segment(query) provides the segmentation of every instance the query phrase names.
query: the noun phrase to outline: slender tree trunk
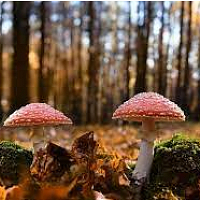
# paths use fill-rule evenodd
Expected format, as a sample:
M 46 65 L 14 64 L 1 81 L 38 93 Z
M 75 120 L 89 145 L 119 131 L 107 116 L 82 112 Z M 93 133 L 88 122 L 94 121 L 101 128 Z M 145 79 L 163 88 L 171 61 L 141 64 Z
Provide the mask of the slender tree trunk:
M 13 4 L 13 43 L 14 51 L 13 58 L 11 88 L 11 107 L 10 111 L 12 112 L 22 106 L 27 104 L 29 101 L 29 17 L 31 4 L 30 2 L 20 1 L 14 1 Z
M 183 40 L 183 36 L 184 20 L 183 22 L 184 18 L 184 3 L 186 2 L 182 1 L 181 3 L 181 7 L 180 24 L 180 39 L 178 51 L 177 60 L 178 63 L 177 64 L 178 76 L 176 86 L 176 95 L 175 93 L 176 102 L 179 106 L 181 99 L 181 94 L 182 93 L 181 86 L 182 69 L 181 64 L 182 66 L 182 54 Z
M 153 76 L 153 81 L 152 85 L 153 91 L 158 91 L 158 73 L 159 75 L 158 70 L 159 66 L 158 66 L 157 51 L 156 52 L 157 44 L 157 39 L 155 35 L 154 34 L 153 40 L 153 44 L 152 48 L 153 48 L 152 58 L 155 64 L 154 63 Z
M 66 42 L 65 31 L 68 27 L 69 29 L 67 22 L 69 20 L 68 17 L 69 10 L 69 6 L 68 2 L 62 2 L 62 15 L 64 19 L 62 22 L 63 31 L 62 36 L 62 42 L 64 45 L 64 52 L 63 60 L 62 60 L 65 76 L 63 86 L 63 97 L 62 108 L 63 112 L 68 113 L 70 113 L 70 86 L 69 82 L 70 74 L 70 64 L 69 60 L 67 56 L 67 52 L 70 50 L 67 47 Z
M 41 37 L 40 43 L 39 58 L 39 66 L 38 83 L 38 91 L 39 101 L 42 102 L 48 102 L 48 86 L 47 79 L 45 73 L 45 65 L 44 61 L 45 51 L 45 31 L 46 17 L 46 2 L 42 1 L 40 4 L 40 15 L 41 25 L 40 29 Z
M 55 47 L 54 54 L 54 60 L 53 65 L 55 66 L 53 70 L 53 74 L 52 81 L 53 84 L 51 84 L 51 90 L 53 91 L 54 107 L 57 109 L 59 109 L 59 98 L 60 100 L 59 95 L 59 61 L 60 57 L 57 43 L 55 40 L 54 44 L 55 42 L 54 47 L 55 45 L 54 49 Z
M 167 96 L 168 95 L 168 91 L 170 87 L 170 85 L 168 81 L 168 73 L 169 73 L 167 68 L 169 53 L 170 45 L 169 40 L 166 48 L 166 53 L 164 57 L 164 73 L 163 78 L 164 84 L 163 82 L 164 92 L 165 90 L 164 96 Z M 171 35 L 171 31 L 169 29 L 170 34 L 168 35 Z M 173 96 L 170 96 L 170 100 L 172 97 Z
M 97 13 L 96 17 L 97 21 L 96 36 L 96 46 L 98 50 L 97 51 L 97 59 L 98 77 L 98 83 L 97 100 L 97 104 L 96 102 L 97 110 L 97 123 L 101 123 L 102 116 L 102 111 L 101 107 L 102 103 L 102 78 L 100 77 L 101 75 L 101 59 L 102 47 L 102 43 L 100 43 L 100 40 L 102 32 L 102 25 L 101 21 L 102 9 L 102 2 L 98 2 L 97 5 L 97 9 L 99 9 L 95 12 Z
M 3 18 L 4 10 L 3 6 L 4 2 L 2 0 L 0 7 L 1 5 L 0 22 L 0 122 L 2 121 L 3 115 L 3 111 L 1 102 L 2 98 L 3 88 L 3 79 L 2 81 L 3 77 L 3 35 L 2 30 Z
M 150 27 L 152 15 L 152 2 L 139 2 L 139 4 L 144 4 L 144 13 L 146 13 L 144 17 L 144 22 L 142 26 L 138 23 L 137 30 L 137 48 L 136 52 L 137 56 L 137 61 L 136 78 L 135 89 L 135 93 L 143 92 L 146 91 L 146 78 L 147 64 L 146 64 L 148 53 L 148 44 L 150 31 Z
M 199 121 L 200 119 L 200 77 L 198 80 L 197 95 L 197 105 L 194 111 L 193 118 L 195 121 Z M 199 35 L 198 50 L 198 70 L 200 73 L 200 35 Z
M 95 14 L 95 8 L 94 4 L 96 3 L 90 1 L 88 7 L 88 11 L 90 19 L 89 24 L 89 28 L 88 26 L 89 32 L 89 42 L 90 40 L 89 49 L 89 53 L 88 72 L 88 94 L 87 99 L 88 97 L 87 106 L 88 109 L 87 114 L 87 119 L 88 123 L 96 123 L 98 118 L 97 112 L 98 100 L 98 88 L 99 80 L 98 82 L 99 76 L 99 58 L 98 39 L 99 41 L 98 35 L 99 37 L 98 33 L 95 32 L 96 27 L 95 26 L 96 17 Z
M 70 48 L 71 52 L 70 63 L 70 68 L 71 76 L 69 77 L 70 85 L 70 97 L 71 111 L 70 111 L 74 121 L 77 122 L 76 109 L 76 91 L 75 87 L 76 77 L 77 73 L 76 75 L 77 70 L 76 67 L 77 67 L 75 63 L 76 63 L 75 60 L 75 36 L 74 38 L 75 32 L 75 28 L 73 22 L 74 24 L 74 17 L 71 17 L 70 38 L 71 44 Z
M 164 75 L 165 71 L 164 67 L 165 67 L 164 63 L 163 46 L 163 39 L 164 23 L 164 19 L 165 11 L 164 2 L 161 2 L 162 9 L 161 24 L 162 24 L 160 29 L 159 38 L 158 51 L 159 55 L 158 64 L 158 93 L 159 93 L 165 96 L 166 90 L 166 86 L 165 84 L 166 80 L 164 80 L 165 76 Z
M 126 77 L 125 84 L 126 82 L 125 89 L 126 87 L 125 101 L 128 100 L 130 95 L 128 94 L 130 93 L 129 90 L 129 86 L 130 76 L 129 69 L 131 57 L 131 51 L 130 47 L 131 37 L 131 3 L 129 0 L 128 4 L 129 8 L 128 17 L 128 38 L 126 46 L 126 64 L 125 69 Z
M 189 91 L 190 80 L 189 57 L 190 52 L 191 48 L 191 42 L 192 38 L 191 31 L 192 13 L 192 1 L 188 2 L 189 6 L 189 17 L 187 31 L 187 41 L 186 48 L 185 65 L 184 75 L 183 92 L 182 101 L 181 105 L 183 110 L 185 111 L 186 115 L 188 115 L 190 114 L 189 99 L 190 99 L 189 96 L 190 96 Z
M 82 17 L 81 19 L 81 23 L 79 27 L 79 29 L 78 42 L 77 40 L 75 41 L 76 38 L 74 36 L 76 32 L 76 30 L 73 24 L 73 20 L 72 18 L 71 31 L 71 55 L 71 64 L 73 76 L 72 79 L 72 115 L 73 119 L 76 124 L 80 124 L 82 120 L 81 116 L 82 108 L 82 65 L 81 51 L 82 47 Z M 75 61 L 77 55 L 77 60 L 78 62 Z M 76 43 L 77 45 L 74 44 Z
M 80 23 L 79 30 L 77 50 L 78 68 L 78 78 L 77 76 L 78 87 L 76 91 L 77 95 L 76 100 L 76 107 L 77 123 L 80 124 L 83 122 L 82 116 L 83 108 L 82 110 L 83 104 L 83 93 L 82 89 L 83 87 L 82 66 L 82 61 L 83 63 L 82 56 L 82 26 L 83 18 L 82 20 L 83 10 L 82 12 L 83 7 L 81 5 L 80 12 Z M 82 5 L 82 2 L 81 3 Z
M 172 7 L 172 3 L 170 3 L 170 7 L 169 7 L 167 12 L 169 20 L 167 24 L 166 23 L 166 28 L 167 28 L 169 33 L 169 37 L 165 53 L 164 60 L 164 76 L 163 74 L 164 78 L 163 77 L 164 85 L 163 83 L 164 87 L 165 94 L 163 94 L 169 97 L 172 98 L 172 92 L 171 94 L 170 92 L 171 96 L 168 96 L 170 88 L 169 77 L 168 75 L 170 72 L 167 68 L 168 63 L 169 59 L 170 42 L 171 35 L 172 33 L 171 26 L 170 15 Z

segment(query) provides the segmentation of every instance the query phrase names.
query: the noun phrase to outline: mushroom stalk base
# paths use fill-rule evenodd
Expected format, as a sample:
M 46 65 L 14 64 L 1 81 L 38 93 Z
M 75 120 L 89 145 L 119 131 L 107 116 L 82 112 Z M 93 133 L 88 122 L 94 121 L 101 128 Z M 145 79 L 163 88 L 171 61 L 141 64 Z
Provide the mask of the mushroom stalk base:
M 150 171 L 153 160 L 154 154 L 154 141 L 156 136 L 155 127 L 155 123 L 154 119 L 150 118 L 146 118 L 148 119 L 144 119 L 142 123 L 142 138 L 139 155 L 138 160 L 136 164 L 136 166 L 133 172 L 133 177 L 135 184 L 139 185 L 143 185 L 143 184 L 149 176 Z
M 155 143 L 151 142 L 145 140 L 143 140 L 141 141 L 140 152 L 136 166 L 133 172 L 133 178 L 135 182 L 135 184 L 141 184 L 139 183 L 145 181 L 149 174 L 153 160 L 154 154 L 154 144 Z

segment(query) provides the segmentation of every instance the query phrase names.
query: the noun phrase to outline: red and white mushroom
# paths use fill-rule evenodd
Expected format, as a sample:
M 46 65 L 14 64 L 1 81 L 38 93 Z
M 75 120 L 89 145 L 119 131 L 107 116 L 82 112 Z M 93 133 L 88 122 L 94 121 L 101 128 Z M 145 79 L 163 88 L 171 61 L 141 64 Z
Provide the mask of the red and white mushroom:
M 72 120 L 64 115 L 63 113 L 55 109 L 49 105 L 45 103 L 32 103 L 22 107 L 16 111 L 7 118 L 4 123 L 4 126 L 9 127 L 13 127 L 32 126 L 52 126 L 68 124 L 72 124 Z
M 177 105 L 161 95 L 157 93 L 151 92 L 144 92 L 136 95 L 121 105 L 117 108 L 113 115 L 113 119 L 121 119 L 131 121 L 137 121 L 142 122 L 141 141 L 140 151 L 137 163 L 135 168 L 133 172 L 133 178 L 137 184 L 142 184 L 148 177 L 152 163 L 154 154 L 154 140 L 156 139 L 155 122 L 160 121 L 184 121 L 185 117 L 184 113 Z
M 66 116 L 61 112 L 55 109 L 49 105 L 45 103 L 32 103 L 22 107 L 16 111 L 8 117 L 5 121 L 3 126 L 6 127 L 10 127 L 14 128 L 21 127 L 40 127 L 55 126 L 66 125 L 70 125 L 72 124 L 72 120 Z

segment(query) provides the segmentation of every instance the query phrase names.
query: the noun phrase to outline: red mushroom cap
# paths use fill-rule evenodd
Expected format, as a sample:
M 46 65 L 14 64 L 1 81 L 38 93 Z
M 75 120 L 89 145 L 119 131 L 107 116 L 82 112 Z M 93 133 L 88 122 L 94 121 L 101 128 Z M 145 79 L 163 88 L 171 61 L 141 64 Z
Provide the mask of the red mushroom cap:
M 157 93 L 151 92 L 144 92 L 136 95 L 118 107 L 114 113 L 112 119 L 117 119 L 115 118 L 133 121 L 141 121 L 145 118 L 154 118 L 155 121 L 184 121 L 185 117 L 184 113 L 176 104 L 172 102 L 168 99 Z
M 50 126 L 63 125 L 72 124 L 72 120 L 64 115 L 63 113 L 55 109 L 49 105 L 44 103 L 32 103 L 22 107 L 16 111 L 7 118 L 4 123 L 4 126 L 8 127 L 12 127 L 31 126 Z

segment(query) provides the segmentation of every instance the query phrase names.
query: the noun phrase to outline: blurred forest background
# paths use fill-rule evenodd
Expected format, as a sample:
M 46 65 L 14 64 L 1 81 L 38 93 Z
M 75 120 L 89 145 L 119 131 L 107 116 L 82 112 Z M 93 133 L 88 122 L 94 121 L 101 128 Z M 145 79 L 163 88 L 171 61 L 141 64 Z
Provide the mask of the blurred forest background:
M 200 2 L 139 2 L 135 1 L 111 2 L 79 2 L 75 1 L 67 2 L 52 1 L 46 2 L 14 2 L 0 1 L 0 96 L 1 102 L 0 107 L 1 119 L 20 107 L 31 102 L 47 102 L 71 117 L 76 124 L 110 123 L 113 112 L 117 106 L 137 93 L 145 91 L 155 91 L 175 101 L 186 113 L 190 120 L 200 120 Z

